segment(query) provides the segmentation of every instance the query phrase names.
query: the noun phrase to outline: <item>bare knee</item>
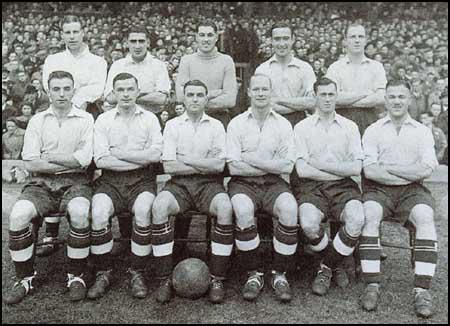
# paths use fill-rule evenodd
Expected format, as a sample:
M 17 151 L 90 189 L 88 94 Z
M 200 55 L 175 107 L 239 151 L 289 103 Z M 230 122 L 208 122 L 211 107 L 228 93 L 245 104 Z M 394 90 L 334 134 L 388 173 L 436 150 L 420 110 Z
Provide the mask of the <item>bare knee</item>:
M 365 220 L 363 230 L 364 235 L 369 236 L 379 236 L 379 231 L 380 226 L 383 216 L 383 210 L 382 206 L 378 203 L 374 201 L 368 201 L 363 204 Z
M 168 222 L 168 218 L 170 213 L 170 209 L 173 205 L 172 203 L 172 199 L 167 195 L 163 193 L 160 193 L 155 199 L 153 202 L 152 208 L 153 224 L 162 224 Z
M 92 204 L 92 230 L 100 230 L 108 227 L 110 218 L 114 212 L 114 208 L 111 199 L 107 195 L 103 194 L 98 194 L 93 197 Z
M 421 204 L 415 206 L 411 211 L 409 220 L 415 225 L 417 237 L 423 239 L 430 239 L 435 240 L 437 237 L 434 222 L 434 212 L 432 208 L 427 205 Z
M 37 216 L 37 212 L 34 204 L 29 201 L 20 200 L 13 207 L 9 219 L 9 229 L 12 231 L 18 231 L 22 230 L 27 227 L 28 227 L 32 219 Z
M 90 203 L 88 199 L 84 198 L 75 198 L 70 201 L 67 208 L 68 214 L 70 217 L 70 223 L 73 227 L 81 229 L 89 227 L 89 215 Z
M 344 219 L 345 227 L 348 233 L 352 236 L 358 236 L 360 235 L 365 223 L 364 210 L 362 203 L 359 201 L 354 200 L 347 203 L 344 209 Z
M 323 213 L 312 204 L 304 204 L 300 206 L 300 224 L 302 229 L 304 233 L 308 239 L 314 239 L 318 237 L 320 232 L 320 225 L 323 217 Z
M 134 204 L 133 207 L 135 222 L 138 226 L 144 227 L 145 226 L 149 226 L 151 221 L 151 213 L 152 205 L 154 201 L 155 197 L 150 193 L 144 193 L 139 195 Z
M 278 201 L 278 198 L 274 206 L 274 213 L 278 218 L 280 223 L 287 226 L 296 226 L 298 223 L 298 209 L 296 201 L 293 196 L 289 194 L 289 196 L 284 196 L 283 200 Z
M 233 209 L 236 216 L 236 223 L 239 228 L 243 229 L 248 228 L 255 225 L 255 219 L 254 215 L 255 213 L 255 209 L 253 203 L 250 199 L 246 197 L 242 197 L 241 195 L 234 195 L 231 201 Z
M 231 202 L 227 194 L 220 194 L 214 198 L 211 204 L 211 208 L 210 211 L 217 216 L 217 220 L 218 224 L 224 225 L 228 225 L 232 224 L 232 218 L 233 210 Z M 222 196 L 219 195 L 224 195 Z

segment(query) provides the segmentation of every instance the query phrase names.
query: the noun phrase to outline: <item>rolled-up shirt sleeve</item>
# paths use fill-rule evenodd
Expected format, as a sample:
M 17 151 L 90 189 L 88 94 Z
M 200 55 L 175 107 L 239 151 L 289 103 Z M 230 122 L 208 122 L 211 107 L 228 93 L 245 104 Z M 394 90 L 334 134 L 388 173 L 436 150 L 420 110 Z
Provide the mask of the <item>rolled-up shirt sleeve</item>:
M 212 149 L 215 154 L 213 157 L 217 159 L 224 160 L 226 159 L 226 134 L 225 130 L 223 126 L 219 121 L 215 126 L 215 132 L 213 142 L 213 147 Z
M 177 136 L 176 127 L 177 127 L 172 121 L 168 121 L 166 125 L 163 135 L 163 148 L 162 161 L 176 161 L 177 159 Z
M 377 62 L 376 62 L 374 66 L 374 71 L 373 86 L 373 90 L 376 91 L 382 89 L 380 90 L 385 90 L 387 82 L 386 73 L 382 64 Z
M 228 126 L 227 132 L 226 143 L 226 152 L 227 162 L 240 161 L 241 161 L 241 157 L 242 147 L 240 140 L 240 137 L 237 124 L 233 123 L 233 120 Z
M 111 155 L 109 148 L 108 134 L 108 130 L 106 120 L 105 122 L 104 116 L 100 115 L 97 119 L 94 126 L 94 160 L 96 164 L 101 158 L 106 157 Z
M 156 80 L 156 91 L 159 92 L 169 95 L 171 87 L 171 82 L 169 76 L 168 71 L 164 63 L 160 63 L 158 66 L 158 70 Z
M 151 119 L 150 135 L 149 140 L 145 145 L 145 149 L 148 149 L 157 150 L 162 153 L 163 149 L 163 138 L 161 132 L 161 127 L 159 122 L 157 118 L 153 115 Z
M 93 103 L 94 102 L 102 97 L 105 87 L 106 80 L 107 76 L 107 64 L 105 60 L 100 57 L 95 64 L 90 67 L 94 69 L 93 70 L 88 83 L 85 85 L 78 85 L 78 89 L 72 100 L 73 104 L 77 107 L 79 107 L 85 102 Z
M 294 134 L 291 125 L 287 125 L 282 128 L 283 132 L 279 149 L 277 150 L 276 157 L 280 159 L 286 159 L 294 163 L 296 162 L 297 158 L 297 153 L 294 140 Z
M 24 137 L 24 144 L 22 152 L 22 159 L 25 161 L 30 161 L 40 159 L 41 155 L 41 149 L 42 145 L 41 142 L 42 136 L 41 132 L 42 118 L 41 116 L 32 117 L 28 124 Z
M 310 155 L 308 149 L 307 140 L 306 136 L 304 132 L 304 129 L 302 124 L 298 124 L 294 129 L 294 140 L 296 155 L 296 160 L 301 159 L 308 161 L 310 157 Z
M 93 156 L 93 148 L 94 126 L 94 122 L 93 117 L 89 115 L 86 119 L 82 133 L 81 138 L 76 150 L 73 154 L 76 160 L 80 163 L 81 167 L 87 167 L 91 163 Z
M 436 156 L 435 147 L 435 142 L 431 130 L 427 129 L 423 138 L 422 137 L 421 150 L 422 155 L 421 158 L 421 163 L 429 167 L 433 170 L 434 170 L 438 167 L 439 163 Z
M 376 130 L 370 127 L 366 129 L 362 141 L 364 156 L 363 166 L 366 167 L 370 165 L 378 163 L 378 148 L 377 135 Z
M 364 150 L 363 152 L 361 141 L 361 136 L 358 127 L 355 125 L 350 128 L 349 150 L 349 153 L 353 161 L 354 160 L 359 160 L 364 161 L 365 157 Z

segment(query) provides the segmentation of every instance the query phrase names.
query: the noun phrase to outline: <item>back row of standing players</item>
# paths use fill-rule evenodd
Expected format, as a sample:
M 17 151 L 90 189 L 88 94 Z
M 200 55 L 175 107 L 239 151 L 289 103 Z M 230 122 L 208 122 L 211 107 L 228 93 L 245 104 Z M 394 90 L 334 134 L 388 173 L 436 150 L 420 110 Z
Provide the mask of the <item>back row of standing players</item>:
M 176 97 L 186 105 L 186 113 L 166 124 L 163 146 L 159 126 L 154 114 L 168 99 L 170 83 L 165 65 L 147 53 L 148 38 L 144 30 L 130 29 L 128 36 L 129 55 L 113 64 L 106 78 L 106 61 L 92 54 L 84 43 L 81 23 L 76 16 L 67 16 L 61 26 L 68 50 L 48 57 L 44 66 L 43 81 L 53 101 L 50 108 L 32 119 L 26 133 L 23 157 L 28 170 L 35 173 L 35 181 L 25 187 L 10 216 L 10 248 L 18 279 L 13 288 L 3 299 L 8 303 L 18 303 L 34 287 L 33 244 L 29 224 L 32 218 L 41 217 L 54 210 L 68 211 L 70 226 L 68 245 L 68 286 L 71 299 L 98 298 L 104 295 L 111 284 L 112 272 L 109 254 L 112 248 L 110 217 L 124 210 L 130 211 L 134 217 L 131 248 L 130 285 L 134 297 L 145 297 L 148 290 L 142 273 L 152 248 L 156 261 L 156 274 L 162 281 L 155 298 L 161 303 L 171 299 L 170 275 L 172 268 L 173 231 L 167 217 L 194 208 L 217 217 L 212 236 L 210 301 L 218 303 L 224 301 L 225 291 L 222 286 L 234 242 L 248 277 L 241 293 L 246 300 L 255 300 L 265 284 L 257 254 L 260 241 L 256 227 L 255 212 L 261 208 L 279 219 L 273 237 L 275 254 L 271 283 L 277 298 L 285 303 L 293 298 L 285 275 L 296 251 L 299 223 L 309 242 L 308 246 L 312 251 L 323 252 L 323 260 L 313 284 L 313 292 L 322 295 L 328 291 L 333 270 L 345 256 L 351 255 L 359 239 L 363 271 L 367 284 L 361 305 L 367 310 L 375 310 L 379 298 L 380 266 L 379 225 L 383 217 L 395 215 L 400 223 L 411 223 L 417 228 L 415 275 L 415 304 L 417 315 L 431 316 L 431 297 L 429 291 L 437 260 L 436 234 L 433 222 L 433 201 L 429 192 L 420 182 L 431 174 L 437 164 L 430 131 L 410 118 L 407 112 L 410 95 L 409 86 L 401 81 L 388 84 L 381 64 L 364 56 L 366 36 L 363 25 L 349 25 L 345 34 L 347 56 L 329 67 L 326 78 L 317 81 L 310 65 L 293 57 L 291 51 L 294 40 L 289 25 L 277 24 L 272 27 L 272 42 L 275 55 L 256 69 L 249 88 L 251 108 L 229 122 L 229 109 L 235 106 L 237 91 L 233 58 L 217 52 L 217 28 L 209 22 L 201 23 L 197 31 L 198 53 L 182 57 L 176 83 Z M 92 119 L 80 110 L 95 111 L 94 101 L 102 96 L 114 108 L 98 117 L 94 133 L 94 161 L 103 172 L 92 191 L 79 176 L 79 168 L 88 165 L 91 159 L 88 148 Z M 155 175 L 147 166 L 161 160 L 171 179 L 156 197 Z M 343 224 L 331 245 L 321 225 L 324 216 L 330 216 Z M 83 276 L 90 251 L 97 271 L 95 284 L 87 291 Z M 364 161 L 363 198 L 352 177 L 360 174 Z M 50 183 L 56 177 L 66 192 L 58 199 Z M 225 192 L 222 174 L 226 160 L 232 177 Z M 389 115 L 377 122 L 377 112 L 386 104 Z M 289 186 L 279 175 L 292 173 L 295 164 L 296 170 Z M 361 134 L 373 123 L 364 136 L 364 153 L 361 146 Z M 76 141 L 67 136 L 71 130 L 81 138 Z M 87 221 L 92 198 L 92 225 Z

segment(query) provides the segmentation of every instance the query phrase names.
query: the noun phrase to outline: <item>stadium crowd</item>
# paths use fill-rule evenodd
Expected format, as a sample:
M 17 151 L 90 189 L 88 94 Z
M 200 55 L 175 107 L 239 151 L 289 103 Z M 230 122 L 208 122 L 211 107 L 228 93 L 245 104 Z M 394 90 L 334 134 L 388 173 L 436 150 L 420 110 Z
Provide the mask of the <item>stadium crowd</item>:
M 330 64 L 346 54 L 342 43 L 345 26 L 356 19 L 365 25 L 368 35 L 366 56 L 383 63 L 388 79 L 404 79 L 409 81 L 413 88 L 414 100 L 410 108 L 410 115 L 415 119 L 427 124 L 432 128 L 436 143 L 436 152 L 443 163 L 447 161 L 444 154 L 448 138 L 448 3 L 443 3 L 265 3 L 260 4 L 235 2 L 185 3 L 76 3 L 49 2 L 45 3 L 5 3 L 2 7 L 2 159 L 19 159 L 24 132 L 31 115 L 48 108 L 49 100 L 42 86 L 42 67 L 47 56 L 64 50 L 64 43 L 61 37 L 60 22 L 65 13 L 75 13 L 81 17 L 84 26 L 85 40 L 91 52 L 105 59 L 109 67 L 115 61 L 127 55 L 127 32 L 131 26 L 141 26 L 147 30 L 150 38 L 150 53 L 165 63 L 172 82 L 171 99 L 160 112 L 161 124 L 183 110 L 175 100 L 174 86 L 181 57 L 196 51 L 198 46 L 195 39 L 197 21 L 206 17 L 213 18 L 219 30 L 219 51 L 230 54 L 236 63 L 248 63 L 249 77 L 257 66 L 272 56 L 271 38 L 268 34 L 273 23 L 283 21 L 291 24 L 296 40 L 293 47 L 294 55 L 310 64 L 318 78 L 325 75 Z M 246 93 L 241 88 L 236 113 L 246 110 Z M 246 81 L 238 80 L 239 87 L 245 87 Z

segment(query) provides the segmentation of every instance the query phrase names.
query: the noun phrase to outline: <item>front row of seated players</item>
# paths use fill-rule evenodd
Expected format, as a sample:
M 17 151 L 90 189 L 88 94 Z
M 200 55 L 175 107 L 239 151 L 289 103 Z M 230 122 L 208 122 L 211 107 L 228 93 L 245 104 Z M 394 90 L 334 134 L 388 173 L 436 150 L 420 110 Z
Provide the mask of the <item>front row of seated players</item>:
M 33 246 L 30 221 L 53 211 L 67 211 L 70 223 L 68 247 L 68 278 L 69 296 L 73 300 L 101 297 L 110 286 L 112 274 L 108 255 L 113 245 L 109 222 L 111 216 L 125 210 L 133 212 L 132 260 L 130 270 L 132 296 L 143 298 L 148 293 L 142 272 L 152 247 L 156 263 L 156 275 L 162 280 L 155 297 L 158 302 L 168 302 L 171 297 L 170 277 L 172 269 L 173 232 L 167 217 L 194 208 L 217 217 L 212 237 L 210 301 L 218 303 L 224 300 L 225 291 L 222 285 L 235 241 L 243 269 L 249 274 L 241 294 L 247 300 L 255 300 L 265 284 L 257 254 L 260 241 L 256 228 L 255 211 L 263 210 L 277 218 L 273 241 L 275 253 L 271 284 L 279 301 L 289 302 L 292 295 L 286 275 L 297 248 L 298 218 L 311 250 L 323 253 L 323 259 L 313 285 L 313 292 L 322 296 L 328 290 L 333 271 L 344 257 L 352 254 L 359 237 L 362 270 L 367 286 L 360 303 L 365 310 L 375 310 L 380 296 L 380 254 L 379 229 L 382 218 L 392 218 L 401 223 L 410 223 L 416 228 L 415 251 L 415 308 L 418 316 L 427 317 L 432 314 L 430 288 L 437 261 L 437 239 L 433 219 L 433 199 L 422 183 L 437 166 L 432 135 L 429 129 L 411 119 L 406 111 L 412 96 L 408 85 L 402 81 L 388 83 L 385 97 L 388 116 L 369 126 L 363 138 L 363 153 L 358 129 L 354 123 L 335 113 L 336 83 L 324 78 L 315 83 L 316 113 L 296 125 L 293 132 L 287 120 L 271 110 L 271 80 L 263 74 L 251 77 L 249 92 L 252 108 L 231 121 L 226 135 L 221 123 L 204 114 L 208 88 L 201 81 L 190 81 L 184 86 L 186 113 L 167 123 L 162 144 L 159 126 L 154 116 L 134 104 L 139 85 L 131 74 L 119 74 L 114 81 L 114 91 L 118 99 L 117 108 L 99 117 L 92 137 L 93 122 L 90 116 L 71 108 L 70 101 L 73 91 L 73 79 L 66 72 L 55 72 L 49 80 L 52 107 L 32 118 L 25 137 L 24 158 L 27 168 L 38 176 L 33 183 L 26 185 L 10 216 L 10 249 L 18 280 L 3 299 L 10 304 L 20 302 L 34 286 Z M 88 216 L 92 191 L 80 168 L 88 165 L 92 154 L 103 174 L 96 182 L 92 208 L 92 232 L 89 227 Z M 162 159 L 166 172 L 173 176 L 155 199 L 155 176 L 148 168 L 149 163 L 159 161 L 162 147 Z M 90 247 L 98 274 L 95 283 L 88 292 L 83 279 Z M 320 223 L 327 215 L 343 223 L 330 245 Z M 225 192 L 222 173 L 226 158 L 232 177 Z M 297 172 L 290 188 L 280 175 L 292 172 L 294 164 Z M 362 165 L 364 169 L 362 183 L 363 195 L 350 177 L 360 175 Z M 63 188 L 52 189 L 56 177 Z M 234 210 L 236 229 L 231 219 Z

